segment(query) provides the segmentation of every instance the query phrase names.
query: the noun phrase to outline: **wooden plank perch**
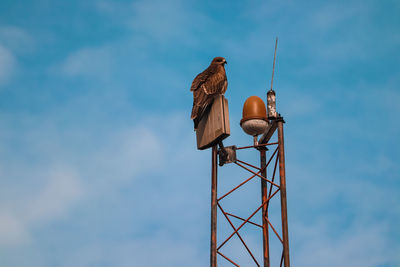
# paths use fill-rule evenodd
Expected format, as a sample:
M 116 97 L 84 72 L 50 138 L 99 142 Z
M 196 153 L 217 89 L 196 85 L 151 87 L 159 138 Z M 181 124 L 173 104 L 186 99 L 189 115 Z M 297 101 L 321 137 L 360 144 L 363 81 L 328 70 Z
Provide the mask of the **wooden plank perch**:
M 228 102 L 223 95 L 218 95 L 214 100 L 212 105 L 208 114 L 205 114 L 199 123 L 196 131 L 197 143 L 197 147 L 199 150 L 203 150 L 215 145 L 230 135 L 229 115 L 228 106 Z

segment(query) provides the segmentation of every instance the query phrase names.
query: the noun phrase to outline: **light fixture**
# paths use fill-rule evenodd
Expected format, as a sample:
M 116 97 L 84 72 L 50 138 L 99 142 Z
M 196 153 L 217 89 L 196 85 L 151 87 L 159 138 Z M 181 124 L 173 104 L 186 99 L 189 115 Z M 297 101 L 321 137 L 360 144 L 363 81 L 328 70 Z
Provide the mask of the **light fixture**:
M 261 98 L 257 96 L 250 96 L 245 102 L 243 108 L 243 113 L 242 118 L 240 122 L 240 125 L 244 131 L 246 133 L 254 137 L 254 145 L 257 145 L 257 136 L 264 133 L 268 126 L 268 121 L 266 109 L 265 104 Z

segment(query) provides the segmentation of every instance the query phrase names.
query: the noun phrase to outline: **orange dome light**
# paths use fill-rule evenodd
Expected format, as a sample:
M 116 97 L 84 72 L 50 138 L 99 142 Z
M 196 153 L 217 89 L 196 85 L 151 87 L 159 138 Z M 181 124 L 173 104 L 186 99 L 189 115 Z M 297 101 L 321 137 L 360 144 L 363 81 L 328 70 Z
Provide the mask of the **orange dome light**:
M 245 102 L 243 108 L 243 114 L 241 119 L 240 124 L 244 131 L 248 134 L 254 136 L 264 133 L 268 125 L 267 114 L 265 104 L 263 100 L 257 96 L 250 96 Z
M 243 108 L 242 119 L 240 123 L 241 124 L 246 121 L 248 120 L 255 119 L 259 119 L 267 121 L 267 115 L 266 108 L 265 104 L 261 98 L 257 96 L 250 96 L 245 102 Z

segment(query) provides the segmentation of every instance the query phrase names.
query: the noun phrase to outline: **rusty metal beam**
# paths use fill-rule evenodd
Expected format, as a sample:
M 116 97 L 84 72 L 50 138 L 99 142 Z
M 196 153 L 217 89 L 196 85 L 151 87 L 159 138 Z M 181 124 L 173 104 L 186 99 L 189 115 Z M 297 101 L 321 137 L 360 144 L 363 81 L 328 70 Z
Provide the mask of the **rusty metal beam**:
M 244 181 L 234 188 L 232 189 L 228 192 L 216 200 L 220 201 L 221 200 L 239 188 L 246 183 L 252 179 L 259 173 L 261 173 L 259 172 L 261 171 L 257 172 L 257 174 L 254 174 L 250 177 Z
M 246 167 L 241 164 L 237 162 L 234 163 L 239 166 L 248 171 L 257 176 L 263 180 L 274 185 L 278 188 L 279 188 L 279 184 L 278 186 L 276 183 L 274 183 L 266 178 L 266 177 L 260 175 Z
M 218 206 L 225 217 L 231 226 L 242 243 L 258 267 L 260 267 L 260 266 L 256 259 L 250 250 L 245 242 L 241 236 L 238 231 L 233 224 L 226 213 L 220 205 L 218 203 Z
M 262 210 L 262 218 L 263 240 L 263 257 L 264 267 L 270 267 L 269 246 L 269 242 L 268 223 L 266 219 L 266 216 L 268 216 L 267 204 L 268 194 L 268 189 L 267 184 L 265 180 L 261 179 L 261 202 L 265 204 L 263 205 Z M 260 168 L 262 169 L 261 174 L 262 176 L 267 177 L 267 170 L 266 165 L 267 167 L 266 158 L 266 150 L 264 149 L 260 149 Z M 269 186 L 272 188 L 272 185 Z
M 237 159 L 236 161 L 246 165 L 250 167 L 254 168 L 260 171 L 262 169 L 260 168 L 255 166 L 244 161 Z
M 255 214 L 263 207 L 265 203 L 270 200 L 280 189 L 279 188 L 266 200 L 267 201 L 263 203 L 244 221 L 227 239 L 218 246 L 217 250 L 218 250 L 232 238 L 232 236 L 236 234 L 236 232 L 240 230 Z
M 266 131 L 260 138 L 258 142 L 260 144 L 268 143 L 270 139 L 274 133 L 277 128 L 277 123 L 274 119 L 269 125 Z
M 246 220 L 236 215 L 226 212 L 226 214 L 230 216 L 238 219 L 242 221 L 244 221 Z M 252 224 L 261 228 L 263 228 L 263 226 L 258 224 L 251 221 L 246 222 Z
M 289 252 L 288 226 L 287 207 L 286 185 L 285 166 L 284 140 L 283 129 L 283 123 L 284 123 L 283 119 L 277 119 L 278 129 L 279 154 L 278 152 L 279 159 L 279 163 L 280 185 L 280 191 L 281 207 L 282 229 L 283 249 L 284 267 L 290 267 Z
M 210 266 L 213 267 L 217 267 L 217 232 L 216 234 L 217 228 L 217 167 L 218 169 L 217 162 L 217 147 L 215 144 L 212 148 L 212 166 L 211 193 L 211 229 L 210 252 Z
M 258 143 L 260 144 L 250 146 L 238 147 L 235 149 L 238 150 L 252 148 L 258 148 L 267 146 L 274 145 L 278 144 L 278 142 L 273 142 L 271 143 Z
M 268 216 L 265 216 L 265 218 L 268 222 L 268 223 L 278 238 L 281 242 L 283 245 L 283 241 L 282 239 L 277 232 L 268 218 Z
M 234 265 L 238 267 L 241 267 L 237 264 L 232 260 L 220 252 L 218 251 L 216 252 L 228 261 Z
M 273 173 L 271 181 L 274 182 L 276 172 L 278 160 L 279 158 L 279 157 L 277 154 L 275 162 L 274 167 Z M 271 186 L 269 191 L 268 198 L 271 195 L 272 191 L 272 187 Z M 268 212 L 269 204 L 269 200 L 267 203 L 267 210 Z M 279 149 L 279 146 L 278 147 Z

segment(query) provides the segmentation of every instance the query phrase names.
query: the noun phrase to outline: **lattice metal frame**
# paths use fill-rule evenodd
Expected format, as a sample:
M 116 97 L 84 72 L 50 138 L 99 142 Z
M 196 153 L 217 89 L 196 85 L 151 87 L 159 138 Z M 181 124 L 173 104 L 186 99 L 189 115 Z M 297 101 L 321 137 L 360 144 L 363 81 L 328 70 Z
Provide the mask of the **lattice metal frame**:
M 211 267 L 217 267 L 217 254 L 235 266 L 240 266 L 234 260 L 225 255 L 220 251 L 222 247 L 229 242 L 234 235 L 237 236 L 252 259 L 257 266 L 270 266 L 269 245 L 269 229 L 271 229 L 282 245 L 282 253 L 280 261 L 280 266 L 284 265 L 286 267 L 290 267 L 289 258 L 288 227 L 287 222 L 286 188 L 285 173 L 283 131 L 283 126 L 284 120 L 281 118 L 272 122 L 268 132 L 259 140 L 265 143 L 255 145 L 235 148 L 235 150 L 252 149 L 258 150 L 260 154 L 260 168 L 254 165 L 236 158 L 233 161 L 234 164 L 250 173 L 251 177 L 246 177 L 242 182 L 221 196 L 217 198 L 217 170 L 216 161 L 217 148 L 213 146 L 213 175 L 212 186 L 211 251 Z M 226 211 L 223 207 L 222 200 L 252 180 L 257 177 L 261 180 L 262 203 L 246 219 Z M 247 223 L 261 228 L 263 233 L 263 265 L 259 263 L 239 232 Z M 278 233 L 277 229 L 271 222 L 268 216 L 268 211 L 270 200 L 280 191 L 282 228 L 281 234 Z M 234 231 L 217 246 L 216 223 L 218 209 Z M 251 220 L 262 208 L 262 225 L 254 222 Z M 267 143 L 276 130 L 278 128 L 278 142 Z M 273 166 L 273 171 L 270 179 L 267 178 L 266 172 L 267 168 L 272 162 Z M 243 222 L 237 228 L 233 223 L 231 218 L 235 218 Z M 266 153 L 267 147 L 271 149 L 272 154 L 266 162 Z M 279 162 L 279 181 L 276 181 L 276 175 L 278 167 Z

